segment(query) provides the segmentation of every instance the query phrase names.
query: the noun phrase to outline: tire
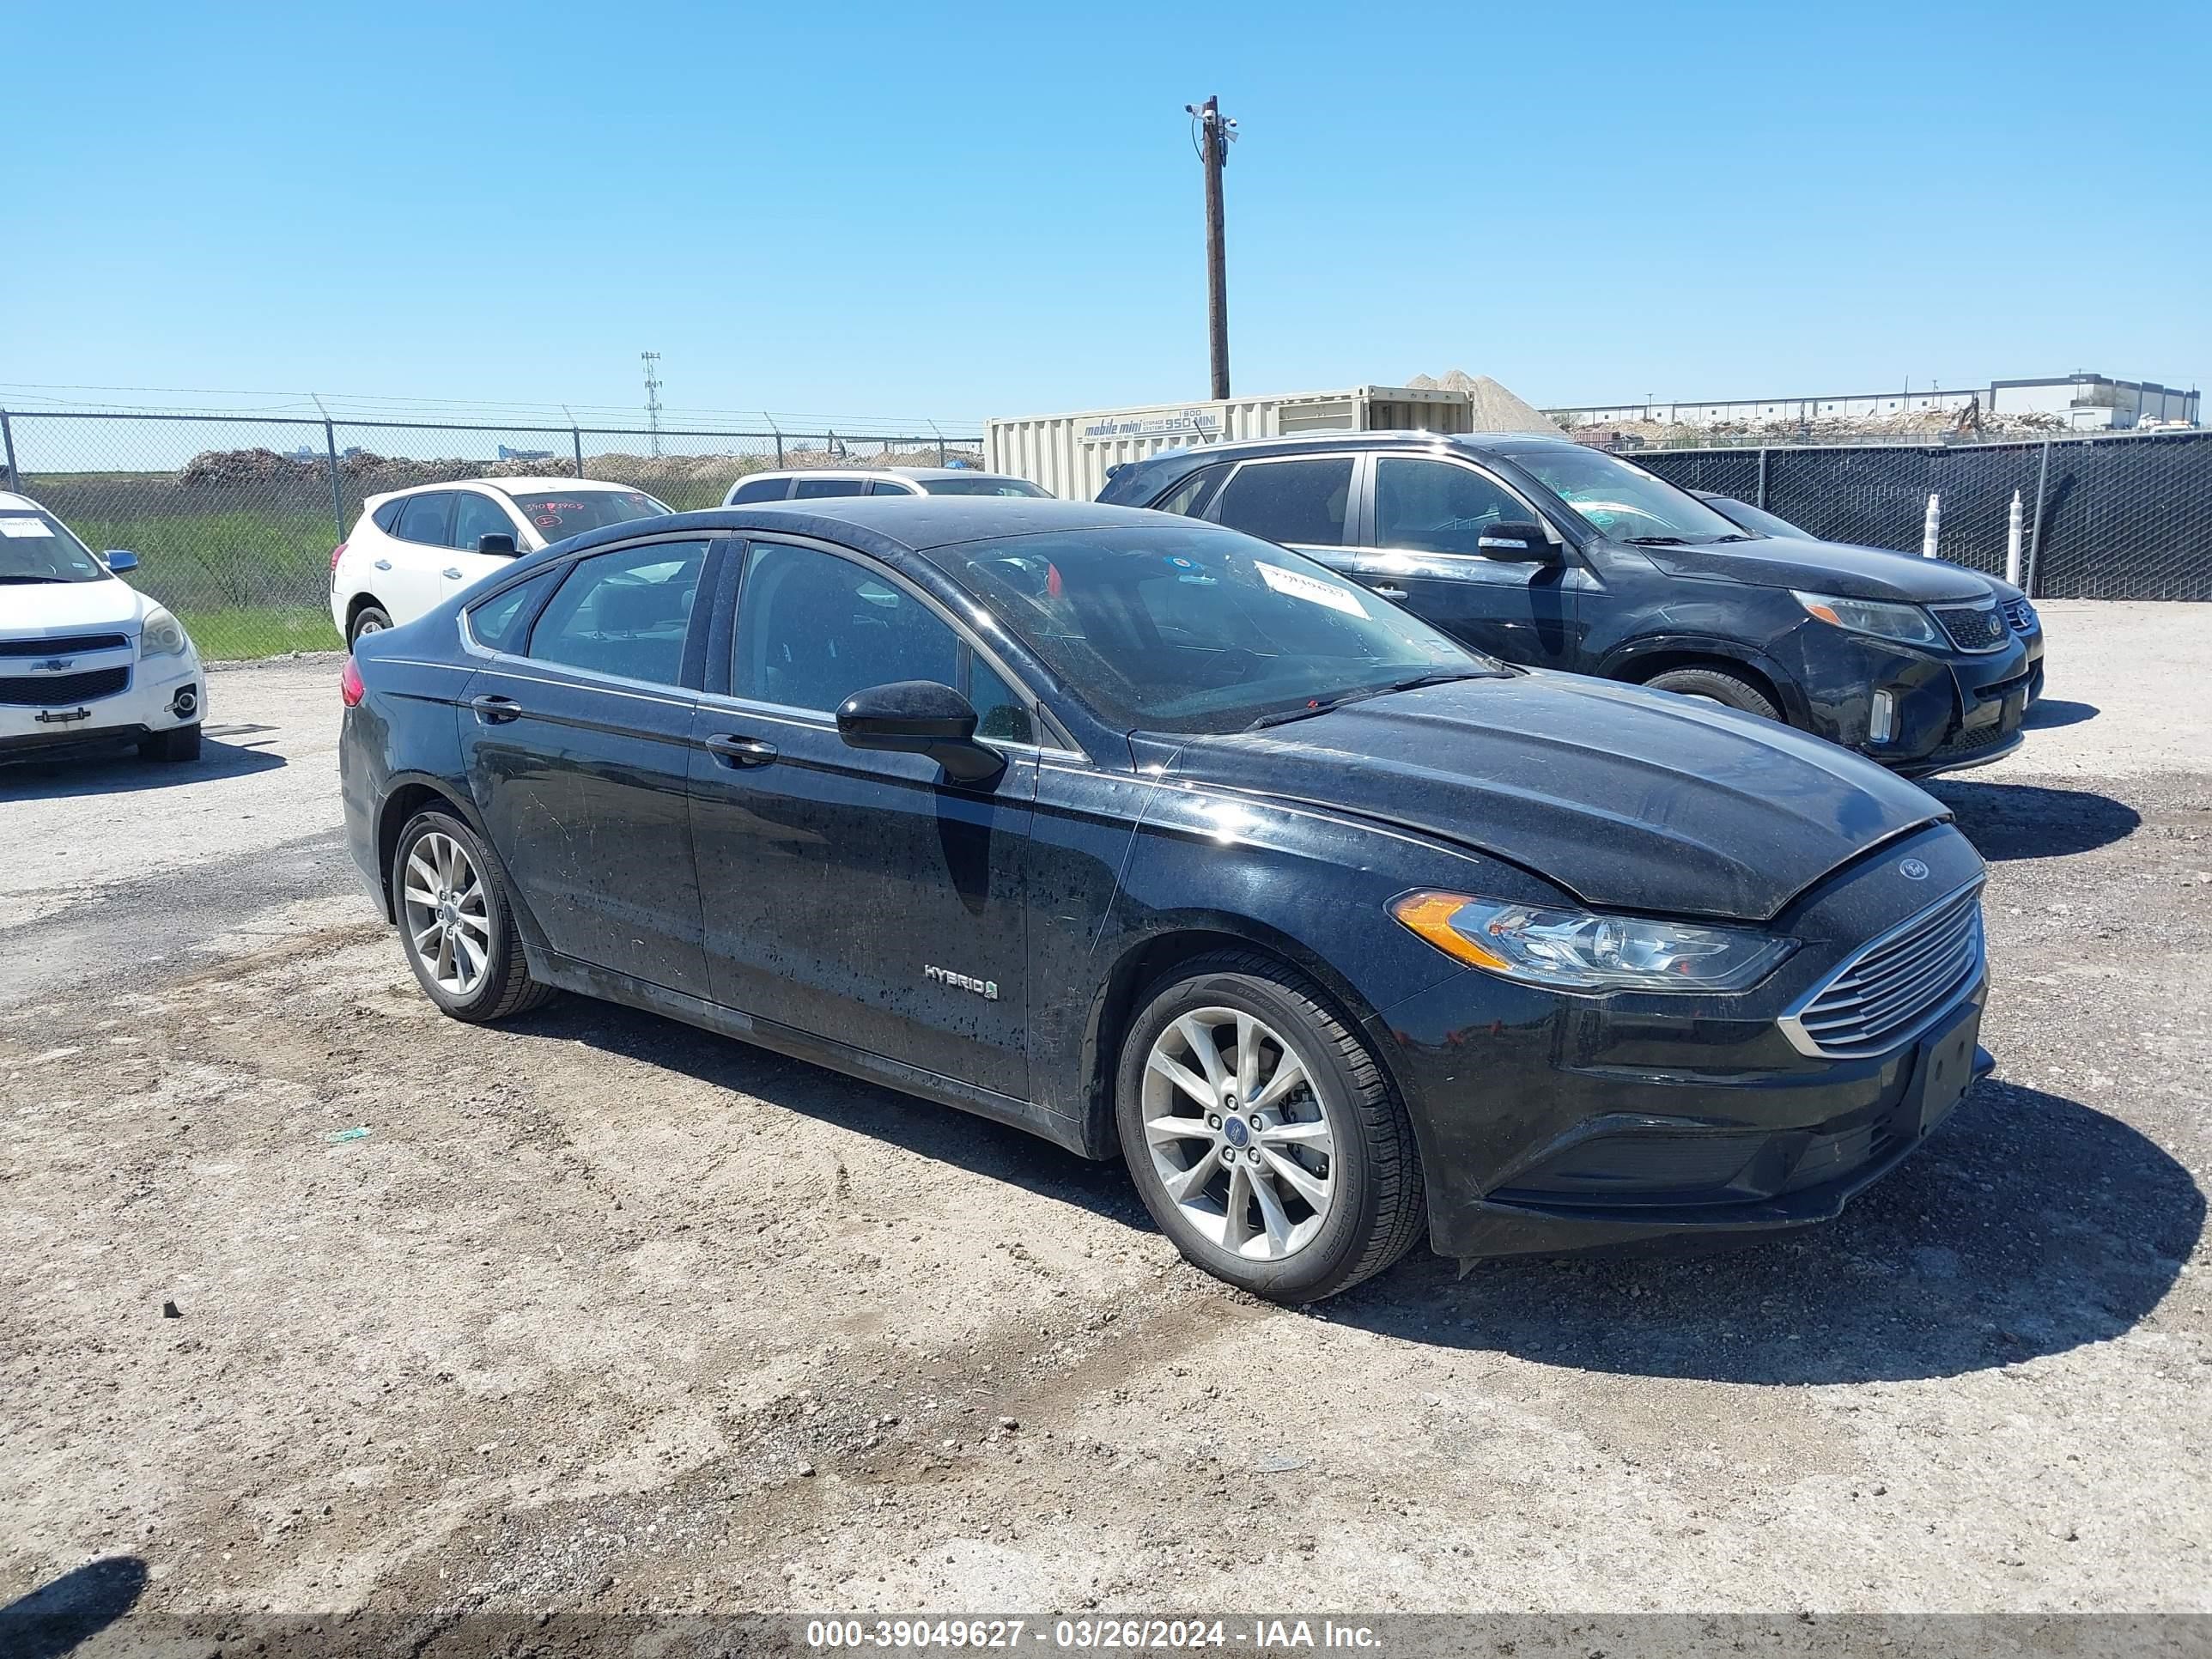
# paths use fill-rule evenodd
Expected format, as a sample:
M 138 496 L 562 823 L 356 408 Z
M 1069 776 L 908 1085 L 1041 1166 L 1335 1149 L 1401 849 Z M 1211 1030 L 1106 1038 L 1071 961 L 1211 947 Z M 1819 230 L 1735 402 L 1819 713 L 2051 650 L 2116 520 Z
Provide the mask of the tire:
M 1354 1029 L 1310 982 L 1266 956 L 1231 951 L 1193 961 L 1148 989 L 1124 1041 L 1115 1082 L 1116 1120 L 1126 1164 L 1152 1218 L 1192 1264 L 1250 1293 L 1288 1304 L 1315 1301 L 1348 1288 L 1389 1267 L 1408 1251 L 1425 1230 L 1425 1192 L 1417 1146 L 1404 1109 Z M 1243 1226 L 1230 1219 L 1238 1168 L 1223 1157 L 1240 1151 L 1225 1129 L 1160 1135 L 1147 1128 L 1164 1118 L 1227 1122 L 1231 1114 L 1203 1111 L 1192 1089 L 1152 1062 L 1161 1044 L 1210 1097 L 1256 1082 L 1251 1103 L 1238 1101 L 1243 1166 Z M 1294 1060 L 1302 1076 L 1274 1104 L 1255 1109 L 1280 1067 Z M 1211 1159 L 1213 1171 L 1177 1197 L 1162 1163 L 1189 1174 Z M 1211 1039 L 1225 1088 L 1212 1086 L 1193 1036 Z M 1254 1070 L 1240 1079 L 1238 1036 L 1253 1029 Z M 1255 1182 L 1273 1194 L 1273 1213 L 1255 1190 Z M 1328 1201 L 1319 1208 L 1306 1195 L 1319 1188 Z M 1296 1176 L 1277 1173 L 1284 1162 L 1296 1165 Z
M 1771 699 L 1760 689 L 1741 677 L 1717 669 L 1694 667 L 1668 671 L 1644 683 L 1649 687 L 1717 702 L 1729 708 L 1780 723 L 1784 718 Z
M 538 1006 L 552 996 L 552 989 L 529 979 L 504 878 L 482 842 L 467 825 L 448 812 L 429 809 L 411 818 L 401 832 L 392 867 L 392 896 L 405 955 L 424 993 L 445 1014 L 472 1024 L 494 1022 Z M 451 893 L 452 904 L 417 902 L 410 892 L 441 901 Z M 457 865 L 451 855 L 456 848 L 465 864 Z
M 364 634 L 382 631 L 392 628 L 394 624 L 388 612 L 379 605 L 370 604 L 361 607 L 350 619 L 347 638 L 349 648 Z
M 176 728 L 147 737 L 139 742 L 137 750 L 141 759 L 166 763 L 188 763 L 198 760 L 202 756 L 203 740 L 201 726 L 196 723 L 191 726 Z

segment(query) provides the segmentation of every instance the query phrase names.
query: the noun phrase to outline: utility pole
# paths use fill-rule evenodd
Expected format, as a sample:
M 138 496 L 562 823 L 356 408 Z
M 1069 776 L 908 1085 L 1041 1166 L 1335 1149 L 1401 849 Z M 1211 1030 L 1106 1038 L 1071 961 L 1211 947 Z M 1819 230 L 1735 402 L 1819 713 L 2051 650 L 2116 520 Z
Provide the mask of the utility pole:
M 661 405 L 659 394 L 663 383 L 658 376 L 657 365 L 661 355 L 656 351 L 641 351 L 641 356 L 644 368 L 644 381 L 647 400 L 646 404 L 651 455 L 656 459 L 661 456 L 660 424 Z
M 1199 150 L 1204 170 L 1207 247 L 1208 319 L 1212 398 L 1218 402 L 1230 397 L 1226 309 L 1223 179 L 1229 145 L 1238 137 L 1236 120 L 1220 116 L 1218 96 L 1209 96 L 1201 106 L 1185 106 L 1198 127 Z

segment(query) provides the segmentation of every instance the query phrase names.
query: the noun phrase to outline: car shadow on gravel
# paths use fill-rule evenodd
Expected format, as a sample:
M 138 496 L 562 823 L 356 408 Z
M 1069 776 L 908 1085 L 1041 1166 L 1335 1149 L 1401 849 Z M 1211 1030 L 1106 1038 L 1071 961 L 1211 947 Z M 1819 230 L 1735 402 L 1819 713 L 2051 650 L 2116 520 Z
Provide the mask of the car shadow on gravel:
M 2027 730 L 2053 729 L 2081 723 L 2098 716 L 2101 711 L 2095 704 L 2047 698 L 2037 702 L 2024 715 L 2022 725 Z
M 1707 1253 L 1513 1259 L 1483 1263 L 1460 1279 L 1455 1264 L 1420 1253 L 1314 1314 L 1405 1340 L 1601 1372 L 1774 1385 L 1823 1384 L 1937 1377 L 2003 1366 L 2124 1335 L 2146 1318 L 2172 1288 L 2204 1228 L 2205 1197 L 2188 1171 L 2149 1139 L 2116 1119 L 2056 1095 L 1992 1081 L 1979 1085 L 1922 1149 L 1828 1225 Z
M 1935 779 L 1922 786 L 1954 811 L 1958 826 L 1986 861 L 1998 862 L 2062 856 L 2091 851 L 2125 838 L 2141 824 L 2140 813 L 2122 801 L 2093 792 L 2020 784 Z
M 171 763 L 140 759 L 131 747 L 80 751 L 65 759 L 18 760 L 0 764 L 0 800 L 33 799 L 54 799 L 134 792 L 247 775 L 285 766 L 283 756 L 252 745 L 266 738 L 236 744 L 204 738 L 201 757 L 196 761 Z
M 504 1030 L 583 1042 L 598 1049 L 671 1070 L 997 1182 L 1004 1182 L 1148 1231 L 1152 1224 L 1121 1162 L 1085 1159 L 1023 1129 L 942 1105 L 648 1012 L 574 996 L 563 996 L 541 1010 L 503 1024 Z
M 0 1607 L 0 1651 L 20 1659 L 52 1659 L 72 1651 L 130 1611 L 140 1596 L 149 1577 L 146 1562 L 133 1555 L 100 1558 L 67 1571 Z

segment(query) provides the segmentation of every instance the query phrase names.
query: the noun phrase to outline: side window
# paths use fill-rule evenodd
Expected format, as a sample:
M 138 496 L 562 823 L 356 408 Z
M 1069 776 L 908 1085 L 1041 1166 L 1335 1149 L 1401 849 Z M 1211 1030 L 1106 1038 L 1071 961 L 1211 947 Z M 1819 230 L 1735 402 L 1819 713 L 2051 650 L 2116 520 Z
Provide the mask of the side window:
M 866 492 L 868 481 L 865 479 L 823 477 L 819 478 L 801 478 L 796 482 L 793 494 L 794 499 L 823 498 L 826 497 L 859 495 Z
M 971 653 L 969 656 L 969 682 L 966 693 L 978 714 L 976 737 L 1029 744 L 1036 741 L 1033 722 L 1026 704 L 988 664 Z
M 447 545 L 447 526 L 453 501 L 453 491 L 434 491 L 407 498 L 393 533 L 398 539 L 439 546 Z
M 1467 467 L 1432 459 L 1384 458 L 1378 460 L 1375 489 L 1376 544 L 1383 548 L 1453 554 L 1475 554 L 1479 537 L 1498 521 L 1528 520 L 1531 511 L 1494 481 Z
M 1202 517 L 1232 468 L 1232 464 L 1220 464 L 1195 471 L 1153 505 L 1157 510 L 1194 517 Z
M 476 551 L 479 538 L 485 534 L 502 534 L 516 538 L 519 546 L 521 534 L 504 508 L 491 497 L 466 490 L 455 492 L 453 515 L 449 537 L 450 545 L 460 550 Z
M 1289 544 L 1340 546 L 1347 543 L 1346 517 L 1354 459 L 1350 456 L 1243 464 L 1220 492 L 1212 517 L 1222 524 L 1267 540 Z
M 894 480 L 878 479 L 872 482 L 870 493 L 880 495 L 908 495 L 920 493 L 912 487 Z
M 726 503 L 732 505 L 750 502 L 782 500 L 787 498 L 792 481 L 787 477 L 750 479 L 738 484 L 730 494 Z
M 707 553 L 706 540 L 651 543 L 575 561 L 532 630 L 528 653 L 532 659 L 658 684 L 678 685 L 689 621 Z
M 468 608 L 467 614 L 470 633 L 479 644 L 495 651 L 513 652 L 518 648 L 521 627 L 535 608 L 538 599 L 547 592 L 562 572 L 556 566 L 504 590 Z
M 954 631 L 913 596 L 860 564 L 817 550 L 772 544 L 752 547 L 740 590 L 732 678 L 734 696 L 829 714 L 855 690 L 897 680 L 926 679 L 957 686 L 960 650 Z
M 395 533 L 399 517 L 410 502 L 404 498 L 385 502 L 376 509 L 372 517 L 372 522 L 378 530 L 388 535 Z

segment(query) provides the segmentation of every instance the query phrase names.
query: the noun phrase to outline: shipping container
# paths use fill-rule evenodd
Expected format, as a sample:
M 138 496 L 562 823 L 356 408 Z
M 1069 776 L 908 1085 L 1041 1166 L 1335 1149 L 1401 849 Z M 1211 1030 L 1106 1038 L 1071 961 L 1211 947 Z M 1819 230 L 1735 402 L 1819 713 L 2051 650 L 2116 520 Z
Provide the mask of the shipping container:
M 990 419 L 986 424 L 985 469 L 1030 479 L 1062 499 L 1091 501 L 1103 488 L 1109 468 L 1178 447 L 1195 447 L 1214 443 L 1333 431 L 1411 430 L 1457 433 L 1471 431 L 1472 400 L 1464 391 L 1364 386 L 1336 392 L 1156 405 L 1043 416 Z

